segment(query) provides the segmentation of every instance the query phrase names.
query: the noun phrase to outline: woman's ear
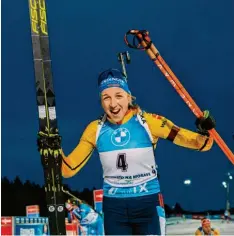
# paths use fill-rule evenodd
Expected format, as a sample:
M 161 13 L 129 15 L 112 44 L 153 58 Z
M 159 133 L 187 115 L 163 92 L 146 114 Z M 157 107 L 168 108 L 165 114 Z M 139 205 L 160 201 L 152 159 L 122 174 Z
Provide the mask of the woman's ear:
M 128 95 L 128 101 L 129 105 L 132 105 L 132 97 L 129 93 Z

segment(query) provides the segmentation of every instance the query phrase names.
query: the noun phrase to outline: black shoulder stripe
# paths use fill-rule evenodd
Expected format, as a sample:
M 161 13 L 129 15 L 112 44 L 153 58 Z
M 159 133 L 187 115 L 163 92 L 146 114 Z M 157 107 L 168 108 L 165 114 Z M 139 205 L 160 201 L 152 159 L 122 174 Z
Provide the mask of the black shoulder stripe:
M 92 153 L 94 149 L 91 150 L 91 151 L 85 158 L 82 162 L 75 167 L 73 168 L 66 162 L 64 158 L 62 158 L 62 160 L 69 169 L 73 171 L 74 170 L 75 170 L 83 164 L 89 157 Z
M 180 129 L 181 128 L 176 127 L 178 126 L 173 126 L 167 138 L 167 140 L 169 140 L 173 142 L 176 136 Z

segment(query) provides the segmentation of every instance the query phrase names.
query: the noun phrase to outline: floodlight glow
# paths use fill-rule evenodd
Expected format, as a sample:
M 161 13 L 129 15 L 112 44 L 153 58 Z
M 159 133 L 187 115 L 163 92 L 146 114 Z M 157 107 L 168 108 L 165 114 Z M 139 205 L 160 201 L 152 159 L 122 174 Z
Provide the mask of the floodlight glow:
M 188 179 L 184 181 L 185 186 L 186 185 L 190 185 L 191 184 L 191 180 Z

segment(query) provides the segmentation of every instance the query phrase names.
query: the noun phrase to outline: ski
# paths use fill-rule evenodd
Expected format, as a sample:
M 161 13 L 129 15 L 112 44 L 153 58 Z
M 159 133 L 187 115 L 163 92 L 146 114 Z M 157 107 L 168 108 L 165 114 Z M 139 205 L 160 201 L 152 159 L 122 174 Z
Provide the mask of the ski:
M 49 42 L 46 9 L 46 4 L 45 0 L 28 0 L 29 6 L 31 29 L 31 33 L 33 54 L 36 88 L 36 94 L 39 118 L 39 132 L 45 133 L 49 136 L 56 134 L 58 134 L 58 130 L 55 105 L 55 96 L 53 87 L 51 63 L 49 47 Z M 50 231 L 50 235 L 66 235 L 65 224 L 65 211 L 62 187 L 61 164 L 62 159 L 61 154 L 50 149 L 41 151 L 41 160 L 44 172 L 45 190 L 49 221 Z

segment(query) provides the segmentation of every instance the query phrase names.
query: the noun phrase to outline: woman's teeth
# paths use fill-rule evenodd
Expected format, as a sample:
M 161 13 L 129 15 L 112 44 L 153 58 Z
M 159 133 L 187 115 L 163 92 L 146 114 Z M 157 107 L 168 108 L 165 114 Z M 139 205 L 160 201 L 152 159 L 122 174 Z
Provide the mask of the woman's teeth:
M 111 113 L 115 115 L 119 113 L 120 109 L 116 111 L 111 111 Z

